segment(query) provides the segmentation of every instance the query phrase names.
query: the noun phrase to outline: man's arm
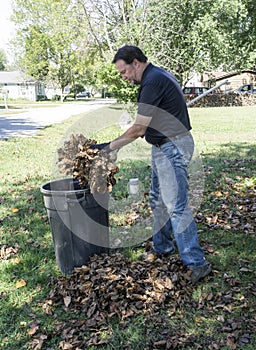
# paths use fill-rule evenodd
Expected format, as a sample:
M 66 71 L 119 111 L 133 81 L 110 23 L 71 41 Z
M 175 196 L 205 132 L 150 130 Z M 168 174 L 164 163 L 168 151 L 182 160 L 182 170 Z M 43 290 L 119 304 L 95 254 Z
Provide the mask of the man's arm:
M 119 137 L 112 141 L 109 146 L 110 151 L 112 151 L 120 148 L 132 142 L 138 138 L 143 137 L 150 122 L 152 118 L 150 117 L 146 117 L 138 114 L 135 121 L 133 125 Z

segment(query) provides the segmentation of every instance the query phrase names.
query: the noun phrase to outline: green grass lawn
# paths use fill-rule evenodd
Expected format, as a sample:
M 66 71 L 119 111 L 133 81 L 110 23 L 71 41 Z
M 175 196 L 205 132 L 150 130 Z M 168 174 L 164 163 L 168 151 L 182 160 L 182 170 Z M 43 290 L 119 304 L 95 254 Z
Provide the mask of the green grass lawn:
M 204 175 L 204 191 L 202 200 L 196 214 L 200 240 L 207 258 L 213 265 L 213 273 L 209 278 L 190 289 L 190 297 L 188 302 L 181 300 L 174 313 L 171 303 L 167 301 L 160 305 L 157 312 L 133 315 L 124 322 L 116 316 L 107 320 L 107 328 L 79 331 L 79 324 L 90 316 L 82 312 L 74 315 L 62 302 L 54 303 L 48 295 L 63 277 L 56 264 L 50 228 L 40 189 L 41 184 L 60 177 L 56 164 L 57 150 L 72 133 L 81 132 L 96 139 L 100 142 L 109 140 L 121 133 L 116 123 L 120 114 L 120 106 L 111 106 L 101 110 L 73 117 L 60 124 L 40 130 L 37 136 L 29 138 L 14 138 L 0 142 L 0 224 L 0 304 L 0 350 L 11 350 L 32 349 L 36 350 L 81 349 L 137 349 L 245 349 L 252 350 L 256 349 L 255 288 L 255 233 L 256 139 L 256 107 L 189 108 L 198 155 L 202 163 Z M 117 184 L 113 190 L 113 196 L 120 200 L 127 197 L 127 183 L 130 177 L 139 177 L 145 191 L 143 201 L 136 207 L 126 206 L 120 211 L 115 223 L 118 228 L 136 227 L 136 221 L 133 217 L 134 211 L 145 220 L 150 216 L 147 205 L 147 192 L 150 180 L 150 147 L 141 139 L 119 151 L 118 162 L 120 171 L 117 175 Z M 118 250 L 132 261 L 136 260 L 143 247 L 138 246 Z M 79 347 L 84 338 L 90 339 L 91 345 Z M 77 345 L 69 345 L 72 334 L 76 335 Z

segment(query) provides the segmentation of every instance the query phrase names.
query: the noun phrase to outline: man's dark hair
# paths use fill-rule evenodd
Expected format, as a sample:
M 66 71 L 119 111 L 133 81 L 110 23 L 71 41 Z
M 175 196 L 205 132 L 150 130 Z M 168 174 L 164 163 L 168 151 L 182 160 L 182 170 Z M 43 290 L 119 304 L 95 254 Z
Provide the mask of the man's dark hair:
M 125 61 L 127 65 L 132 63 L 134 59 L 136 59 L 140 62 L 147 62 L 147 58 L 143 53 L 139 47 L 133 46 L 129 46 L 127 45 L 120 48 L 115 55 L 113 60 L 112 63 L 116 63 L 117 60 L 121 59 Z

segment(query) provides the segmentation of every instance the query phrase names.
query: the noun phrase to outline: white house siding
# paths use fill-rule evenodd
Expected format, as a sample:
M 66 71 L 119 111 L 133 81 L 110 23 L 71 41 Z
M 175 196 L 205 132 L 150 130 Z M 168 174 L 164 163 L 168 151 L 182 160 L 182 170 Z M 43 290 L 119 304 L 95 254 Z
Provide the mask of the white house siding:
M 224 91 L 232 89 L 236 89 L 242 85 L 245 84 L 252 84 L 256 87 L 256 71 L 254 70 L 244 70 L 240 72 L 238 72 L 234 71 L 229 73 L 223 72 L 213 72 L 211 76 L 216 79 L 216 83 L 220 83 L 221 81 L 228 80 L 228 83 L 220 87 L 220 90 Z M 208 82 L 209 78 L 209 77 L 206 73 L 204 76 L 204 81 Z
M 245 84 L 251 84 L 256 85 L 256 72 L 253 74 L 249 72 L 242 72 L 241 74 L 235 75 L 228 78 L 228 80 L 230 83 L 230 88 L 232 89 L 236 89 L 242 85 Z
M 44 88 L 42 84 L 30 77 L 26 77 L 20 72 L 14 71 L 12 72 L 0 71 L 0 89 L 4 90 L 8 92 L 8 97 L 16 99 L 19 98 L 23 98 L 32 101 L 36 101 L 39 95 L 45 96 Z
M 46 86 L 45 89 L 45 94 L 47 98 L 51 100 L 52 99 L 57 95 L 57 96 L 61 96 L 62 94 L 62 90 L 59 88 L 58 87 Z
M 195 86 L 199 87 L 203 86 L 210 87 L 210 83 L 212 79 L 215 79 L 217 85 L 222 81 L 229 81 L 218 88 L 218 91 L 225 92 L 229 90 L 236 89 L 244 84 L 252 84 L 256 87 L 256 70 L 244 70 L 240 72 L 235 71 L 230 73 L 219 71 L 215 71 L 210 74 L 206 74 L 208 73 L 202 74 L 194 73 L 193 77 L 187 82 L 186 86 L 188 87 Z M 211 86 L 215 85 L 212 81 Z

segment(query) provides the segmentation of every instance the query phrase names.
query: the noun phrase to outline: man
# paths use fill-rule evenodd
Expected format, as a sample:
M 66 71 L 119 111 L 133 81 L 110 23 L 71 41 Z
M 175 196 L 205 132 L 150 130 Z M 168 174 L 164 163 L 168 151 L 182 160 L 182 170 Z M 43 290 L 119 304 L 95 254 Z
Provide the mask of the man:
M 174 252 L 173 235 L 175 239 L 183 264 L 192 270 L 191 277 L 193 285 L 211 272 L 211 265 L 204 259 L 204 254 L 199 244 L 196 226 L 191 212 L 188 206 L 188 190 L 187 167 L 192 157 L 194 146 L 193 139 L 190 133 L 191 127 L 186 103 L 181 88 L 173 75 L 166 71 L 150 63 L 140 48 L 133 46 L 124 46 L 117 51 L 113 61 L 122 78 L 132 84 L 140 84 L 138 95 L 138 108 L 136 120 L 133 125 L 118 138 L 108 143 L 95 145 L 99 150 L 104 148 L 108 151 L 116 150 L 141 137 L 145 137 L 146 141 L 152 145 L 152 177 L 149 198 L 154 217 L 153 242 L 153 255 L 168 255 Z

